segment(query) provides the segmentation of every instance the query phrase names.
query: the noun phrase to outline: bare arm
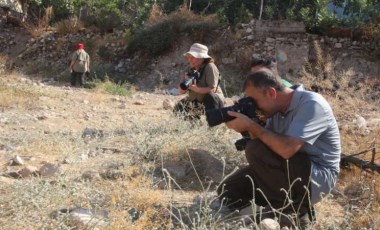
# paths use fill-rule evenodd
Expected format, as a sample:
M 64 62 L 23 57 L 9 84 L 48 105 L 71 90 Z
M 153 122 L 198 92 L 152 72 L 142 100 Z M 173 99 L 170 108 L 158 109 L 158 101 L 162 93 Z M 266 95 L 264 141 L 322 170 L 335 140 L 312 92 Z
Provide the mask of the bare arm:
M 266 129 L 255 122 L 251 119 L 244 115 L 239 113 L 229 111 L 228 114 L 237 118 L 226 123 L 228 127 L 233 129 L 238 132 L 248 131 L 252 135 L 258 138 L 273 151 L 285 159 L 289 159 L 291 157 L 303 147 L 304 143 L 303 141 L 290 136 L 278 134 Z
M 75 60 L 71 60 L 70 67 L 68 68 L 72 69 L 75 63 Z
M 194 84 L 190 86 L 189 89 L 190 90 L 196 93 L 201 94 L 206 94 L 211 92 L 215 92 L 216 87 L 199 87 Z

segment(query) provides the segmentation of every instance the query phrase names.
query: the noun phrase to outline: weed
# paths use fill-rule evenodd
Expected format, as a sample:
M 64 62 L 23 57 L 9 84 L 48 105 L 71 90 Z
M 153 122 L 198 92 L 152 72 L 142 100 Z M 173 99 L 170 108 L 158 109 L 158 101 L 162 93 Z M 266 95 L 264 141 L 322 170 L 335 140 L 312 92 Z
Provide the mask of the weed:
M 21 84 L 19 85 L 9 85 L 3 78 L 1 79 L 0 80 L 0 107 L 15 107 L 30 108 L 36 106 L 38 99 L 41 94 L 37 91 L 35 91 L 29 87 L 26 86 Z
M 160 21 L 156 21 L 152 19 L 151 23 L 144 28 L 136 32 L 129 44 L 128 48 L 130 52 L 134 52 L 140 50 L 153 55 L 156 56 L 168 50 L 181 38 L 190 36 L 193 41 L 204 42 L 218 25 L 216 17 L 210 16 L 204 16 L 196 15 L 184 8 L 180 8 L 179 10 L 165 17 L 162 16 Z M 152 9 L 156 11 L 156 8 Z
M 83 25 L 81 21 L 75 16 L 72 16 L 68 18 L 60 21 L 54 24 L 54 26 L 59 34 L 64 35 L 72 33 L 76 33 L 81 29 L 83 28 Z
M 114 83 L 109 80 L 107 80 L 103 82 L 95 81 L 97 82 L 95 87 L 93 90 L 97 92 L 100 92 L 113 95 L 126 96 L 130 96 L 133 92 L 133 87 L 127 83 L 119 84 Z

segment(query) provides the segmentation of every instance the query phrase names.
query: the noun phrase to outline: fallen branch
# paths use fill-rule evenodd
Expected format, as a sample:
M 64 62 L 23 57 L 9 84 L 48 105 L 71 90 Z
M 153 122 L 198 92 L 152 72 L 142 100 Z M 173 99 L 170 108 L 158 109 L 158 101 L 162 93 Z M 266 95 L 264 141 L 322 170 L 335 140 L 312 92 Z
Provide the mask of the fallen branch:
M 342 154 L 341 161 L 341 165 L 346 165 L 349 163 L 353 164 L 358 167 L 364 169 L 370 169 L 380 174 L 380 164 L 362 159 L 354 155 L 348 155 Z

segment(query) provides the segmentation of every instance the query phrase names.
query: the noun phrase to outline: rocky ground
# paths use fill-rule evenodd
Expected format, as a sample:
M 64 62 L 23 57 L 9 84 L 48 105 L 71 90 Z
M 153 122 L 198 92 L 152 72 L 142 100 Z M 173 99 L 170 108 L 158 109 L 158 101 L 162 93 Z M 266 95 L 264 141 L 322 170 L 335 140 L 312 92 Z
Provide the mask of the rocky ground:
M 173 88 L 185 67 L 185 59 L 179 59 L 184 51 L 177 47 L 169 54 L 148 62 L 149 66 L 138 67 L 133 64 L 139 61 L 139 56 L 134 61 L 125 57 L 124 33 L 102 34 L 85 31 L 75 35 L 62 36 L 53 31 L 45 31 L 39 37 L 33 38 L 21 28 L 5 28 L 0 35 L 0 193 L 0 226 L 4 229 L 182 229 L 248 229 L 254 227 L 244 226 L 236 214 L 226 215 L 215 203 L 215 187 L 226 174 L 245 163 L 243 153 L 235 150 L 233 142 L 241 136 L 221 125 L 210 130 L 203 117 L 200 123 L 185 122 L 172 116 L 171 109 L 174 102 L 180 99 Z M 323 94 L 331 104 L 338 121 L 341 133 L 344 154 L 358 153 L 374 145 L 375 162 L 380 163 L 378 148 L 380 128 L 380 84 L 378 78 L 368 78 L 365 74 L 349 69 L 343 72 L 336 71 L 331 63 L 323 63 L 327 79 L 314 75 L 291 79 Z M 380 191 L 378 174 L 351 166 L 343 169 L 334 192 L 317 205 L 317 222 L 314 229 L 380 229 Z M 91 55 L 96 65 L 91 69 L 98 73 L 110 70 L 140 84 L 127 87 L 127 94 L 119 94 L 120 86 L 108 82 L 98 83 L 92 90 L 68 87 L 67 59 L 77 41 L 87 40 L 93 51 Z M 189 47 L 192 41 L 180 41 L 178 46 Z M 372 157 L 370 152 L 360 156 L 370 161 Z M 234 98 L 227 98 L 227 104 L 231 104 Z M 6 67 L 13 71 L 5 72 Z
M 161 93 L 131 92 L 131 96 L 117 96 L 86 89 L 73 88 L 60 84 L 49 84 L 14 73 L 3 78 L 0 90 L 1 99 L 0 126 L 0 190 L 2 194 L 0 201 L 0 223 L 5 229 L 68 228 L 73 227 L 107 229 L 166 229 L 173 225 L 177 228 L 194 228 L 207 229 L 211 227 L 233 229 L 239 226 L 249 228 L 239 223 L 238 216 L 230 216 L 225 223 L 218 218 L 224 213 L 204 208 L 213 203 L 216 182 L 235 167 L 244 164 L 242 153 L 233 149 L 233 142 L 240 136 L 222 126 L 210 130 L 205 123 L 193 124 L 173 118 L 170 108 L 179 97 Z M 317 206 L 318 220 L 314 227 L 318 229 L 375 229 L 379 227 L 378 178 L 371 174 L 352 168 L 343 172 L 336 190 Z M 367 127 L 367 137 L 376 130 Z M 201 138 L 204 133 L 210 137 L 210 142 Z M 200 219 L 192 219 L 196 212 Z M 356 121 L 349 124 L 355 126 Z M 170 221 L 172 215 L 177 216 Z

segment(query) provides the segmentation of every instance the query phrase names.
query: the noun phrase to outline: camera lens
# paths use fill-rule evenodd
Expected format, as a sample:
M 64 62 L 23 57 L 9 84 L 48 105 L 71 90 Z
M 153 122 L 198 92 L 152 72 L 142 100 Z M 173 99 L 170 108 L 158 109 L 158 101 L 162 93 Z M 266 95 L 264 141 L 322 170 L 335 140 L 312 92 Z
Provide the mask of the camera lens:
M 234 106 L 230 106 L 232 107 L 226 107 L 219 109 L 211 109 L 206 111 L 206 119 L 208 123 L 209 126 L 212 127 L 220 124 L 234 119 L 235 118 L 231 116 L 226 112 L 230 111 L 234 111 Z

